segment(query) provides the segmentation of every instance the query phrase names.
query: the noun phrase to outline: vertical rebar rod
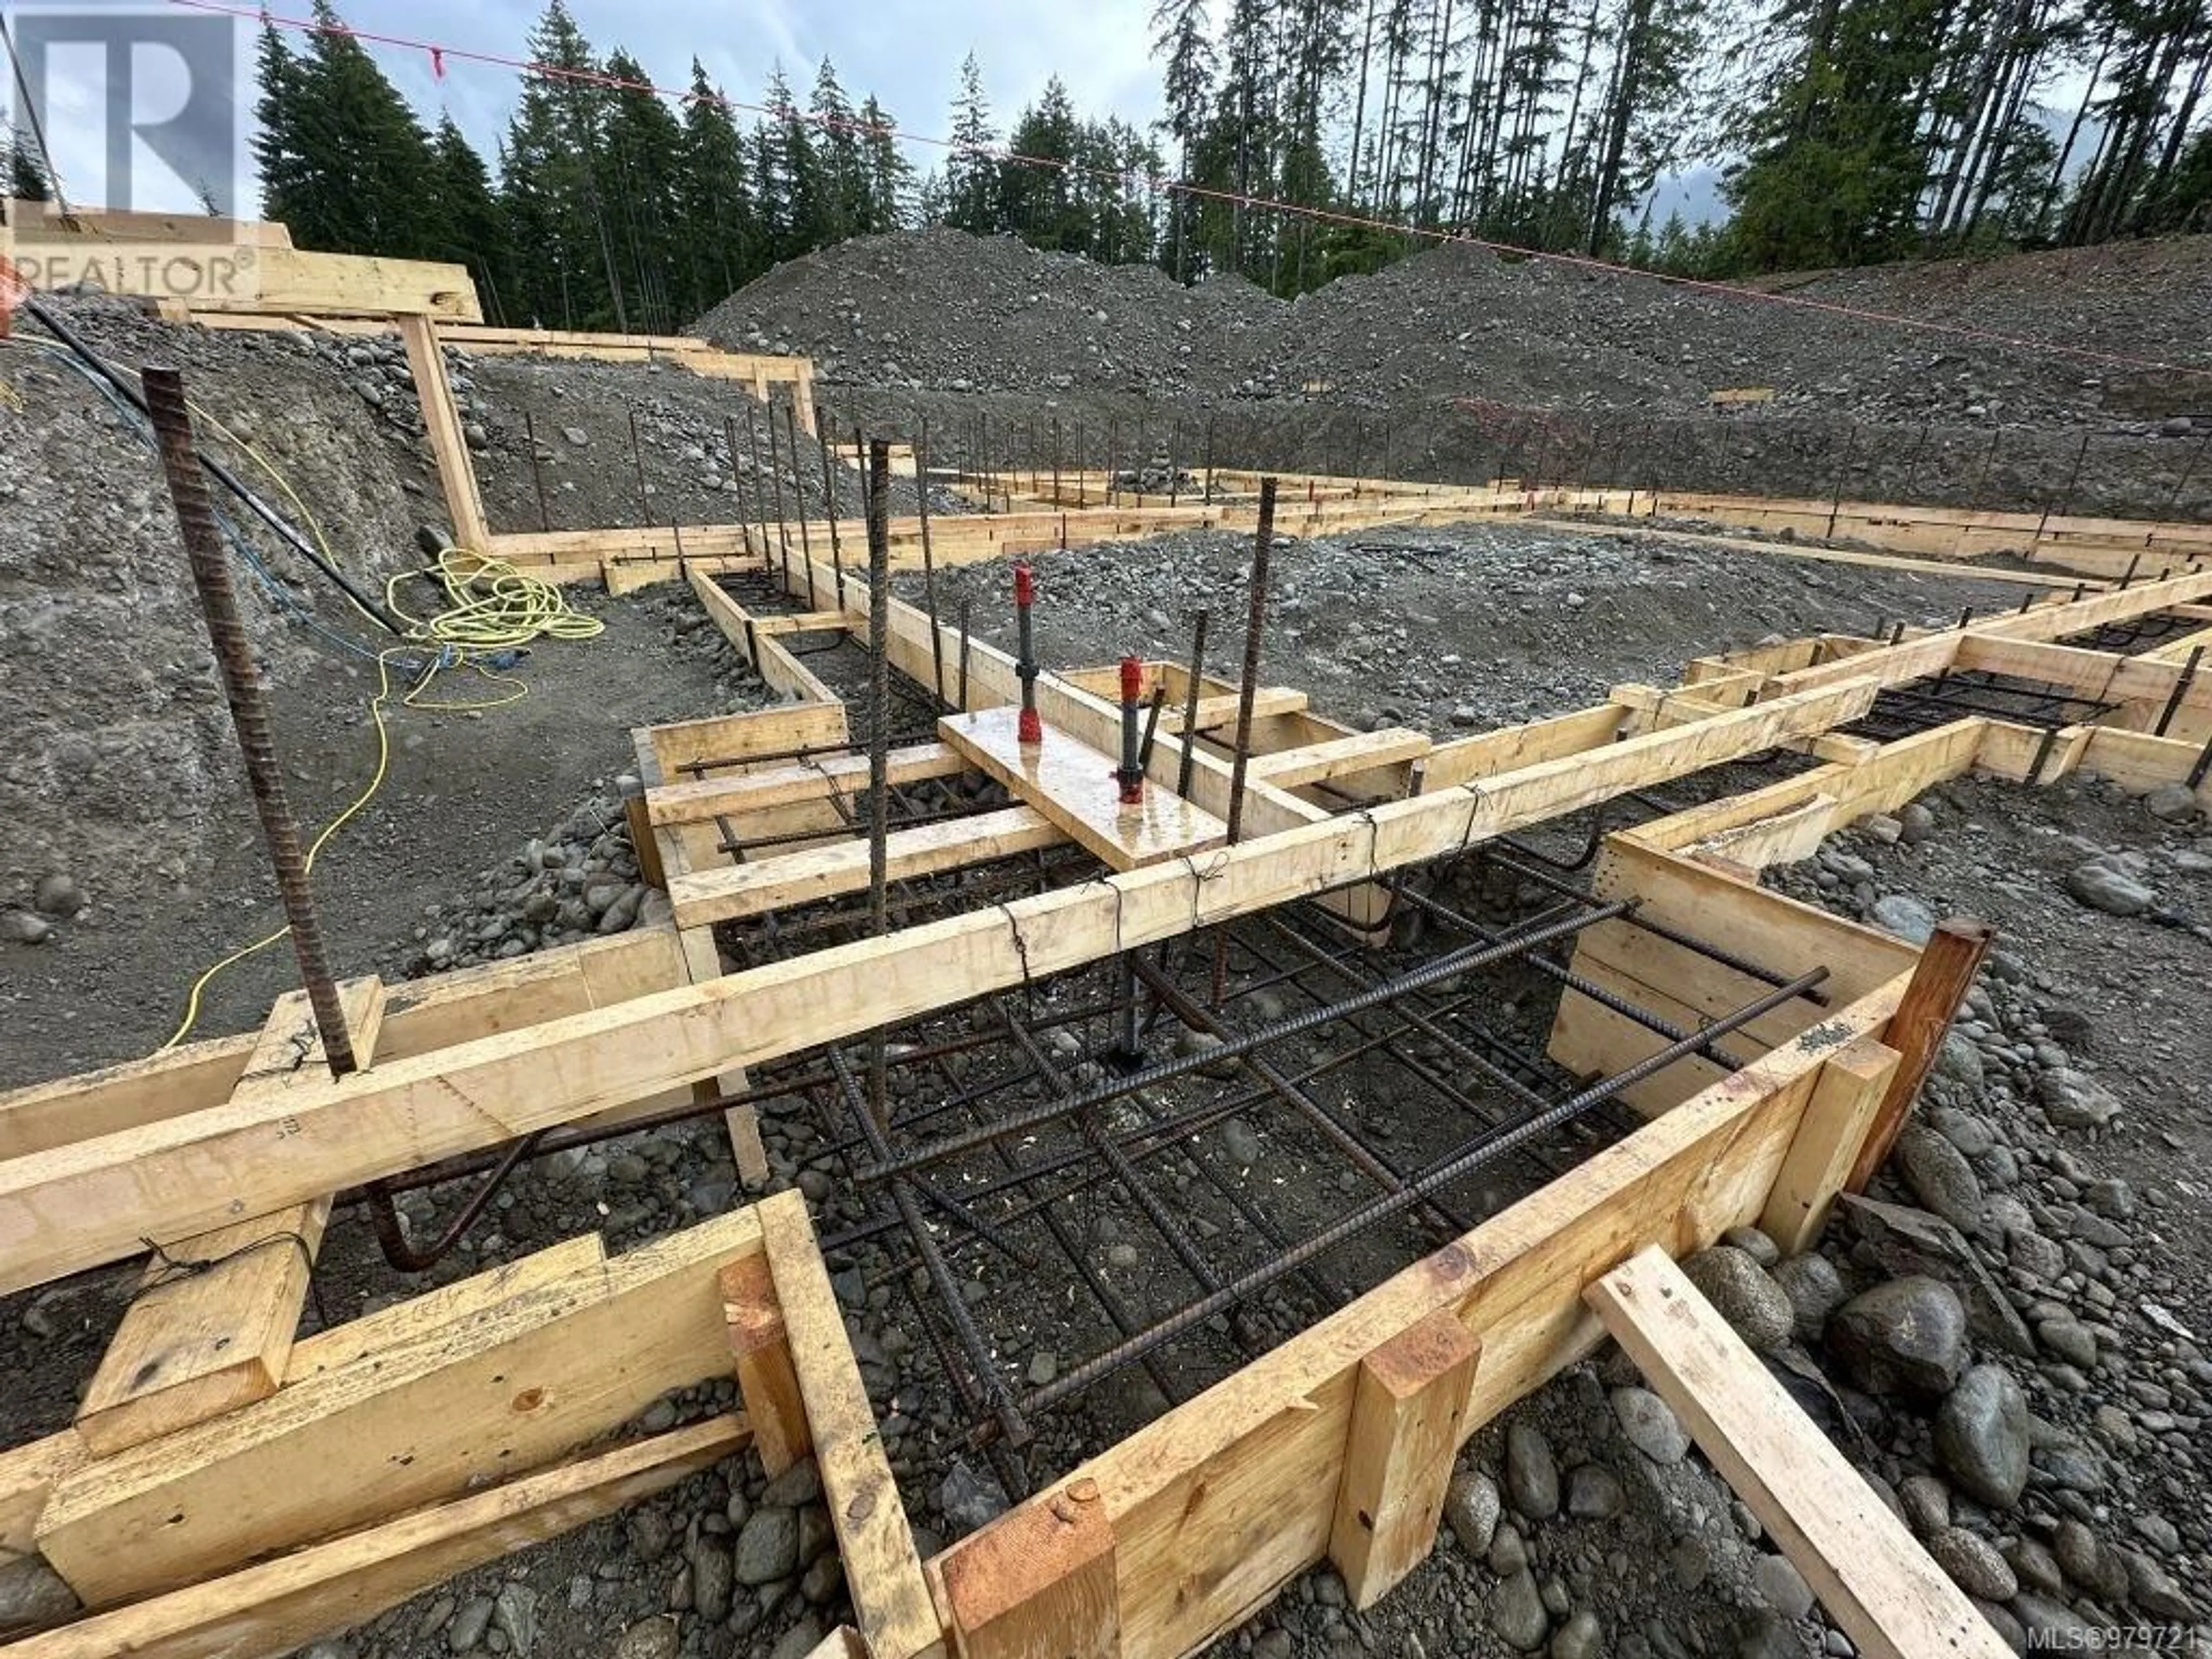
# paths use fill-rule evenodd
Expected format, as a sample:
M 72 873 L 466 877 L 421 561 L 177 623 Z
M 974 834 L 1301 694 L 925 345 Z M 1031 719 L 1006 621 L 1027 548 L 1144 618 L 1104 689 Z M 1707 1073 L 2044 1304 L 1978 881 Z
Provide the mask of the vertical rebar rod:
M 786 431 L 793 465 L 793 501 L 799 524 L 802 562 L 805 580 L 808 610 L 817 609 L 816 586 L 811 550 L 811 540 L 803 479 L 799 469 L 799 449 L 796 426 L 794 401 L 785 404 Z
M 542 466 L 542 461 L 532 414 L 525 410 L 526 439 L 530 449 L 532 475 L 541 532 L 550 531 L 550 516 Z
M 745 428 L 748 455 L 753 474 L 752 495 L 760 532 L 764 572 L 772 573 L 775 567 L 775 550 L 769 528 L 767 492 L 763 485 L 757 433 L 751 418 L 750 408 L 747 406 Z
M 969 594 L 963 590 L 960 596 L 958 611 L 958 628 L 960 637 L 957 673 L 958 707 L 964 712 L 969 707 L 969 697 L 971 637 L 970 631 L 970 603 Z
M 823 484 L 837 605 L 841 614 L 845 607 L 845 577 L 842 565 L 838 506 L 834 488 L 833 435 L 820 438 L 823 465 Z M 817 432 L 834 435 L 834 428 L 829 423 L 825 412 L 817 407 Z
M 2043 537 L 2054 511 L 2062 515 L 2070 512 L 2075 493 L 2093 434 L 2084 429 L 2070 471 L 2060 495 L 2056 498 L 2047 498 L 2031 542 L 2029 553 L 2032 557 Z
M 1118 506 L 1118 469 L 1117 465 L 1119 447 L 1118 414 L 1109 417 L 1109 428 L 1107 453 L 1107 498 L 1109 506 Z
M 2154 736 L 2165 737 L 2173 719 L 2190 692 L 2204 653 L 2203 645 L 2192 647 L 2163 708 L 2154 730 Z
M 356 1070 L 356 1061 L 313 905 L 307 860 L 276 751 L 268 702 L 258 678 L 196 447 L 181 374 L 175 368 L 149 365 L 141 374 L 148 410 L 183 541 L 274 871 L 302 979 L 332 1076 L 343 1077 Z
M 2209 432 L 2198 445 L 2178 477 L 2166 504 L 2166 513 L 2171 515 L 2190 479 L 2212 445 L 2212 432 Z
M 1061 477 L 1061 453 L 1060 422 L 1056 415 L 1052 417 L 1050 424 L 1050 459 L 1053 500 L 1055 506 L 1060 506 Z
M 1181 418 L 1178 415 L 1172 425 L 1168 460 L 1169 464 L 1170 506 L 1174 508 L 1178 503 L 1180 471 Z
M 1272 475 L 1261 480 L 1254 555 L 1250 575 L 1247 629 L 1226 817 L 1226 840 L 1233 847 L 1240 841 L 1243 793 L 1249 764 L 1251 732 L 1264 628 L 1277 480 Z M 1225 930 L 1217 933 L 1211 981 L 1211 1006 L 1218 1009 L 1222 1004 L 1227 965 L 1228 935 Z
M 889 445 L 878 439 L 867 445 L 867 524 L 870 594 L 870 682 L 869 921 L 871 936 L 879 938 L 888 933 L 887 851 L 889 789 L 888 766 L 890 691 L 888 642 L 890 622 L 890 556 L 888 524 Z M 889 1121 L 886 1039 L 884 1028 L 878 1026 L 871 1040 L 869 1105 L 880 1126 Z
M 930 628 L 934 696 L 940 708 L 945 705 L 945 677 L 943 646 L 938 603 L 929 509 L 927 477 L 928 428 L 926 416 L 921 422 L 915 453 L 920 531 L 924 577 L 924 598 Z
M 1216 415 L 1209 410 L 1206 433 L 1205 473 L 1202 504 L 1210 507 L 1212 501 L 1214 483 L 1215 432 Z
M 1078 509 L 1087 507 L 1087 481 L 1085 453 L 1082 422 L 1079 415 L 1076 421 L 1073 434 L 1073 454 L 1078 480 Z
M 781 448 L 776 433 L 773 404 L 764 405 L 769 434 L 770 460 L 769 478 L 775 509 L 784 591 L 787 594 L 792 592 L 789 572 L 790 537 L 781 481 Z
M 653 520 L 649 499 L 649 489 L 642 456 L 641 442 L 635 410 L 628 410 L 628 424 L 633 448 L 633 457 L 641 514 L 641 527 L 649 527 Z
M 745 495 L 738 461 L 735 421 L 733 416 L 725 413 L 725 439 L 729 455 L 731 481 L 737 504 L 737 519 L 742 543 L 750 551 L 750 532 Z
M 1196 616 L 1188 677 L 1182 726 L 1179 734 L 1181 747 L 1176 793 L 1187 798 L 1190 789 L 1194 767 L 1198 708 L 1200 697 L 1210 612 L 1201 608 Z
M 1832 540 L 1835 535 L 1844 491 L 1858 434 L 1857 422 L 1851 422 L 1847 430 L 1846 442 L 1833 485 L 1831 510 L 1824 539 Z
M 1226 823 L 1228 843 L 1233 846 L 1240 841 L 1243 796 L 1249 758 L 1249 749 L 1265 627 L 1277 481 L 1272 475 L 1261 480 L 1252 566 L 1250 570 L 1247 627 Z

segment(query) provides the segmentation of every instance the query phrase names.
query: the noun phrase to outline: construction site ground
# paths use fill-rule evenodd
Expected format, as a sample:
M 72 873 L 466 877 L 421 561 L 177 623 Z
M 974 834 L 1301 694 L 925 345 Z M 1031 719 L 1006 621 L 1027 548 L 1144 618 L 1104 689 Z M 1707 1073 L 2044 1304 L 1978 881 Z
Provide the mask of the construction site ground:
M 1917 1140 L 1874 1191 L 1948 1219 L 1993 1275 L 2047 1288 L 2027 1352 L 2009 1357 L 2038 1422 L 2027 1525 L 1937 1483 L 1926 1402 L 1874 1398 L 1812 1368 L 1796 1395 L 2010 1638 L 2091 1628 L 2090 1612 L 2160 1608 L 2187 1640 L 2212 1551 L 2204 1429 L 2212 1394 L 2212 1243 L 2202 1222 L 2212 1156 L 2202 1081 L 2212 1070 L 2200 985 L 2212 929 L 2212 834 L 2094 781 L 2037 790 L 1973 779 L 1765 876 L 1769 884 L 1880 925 L 1968 911 L 1999 927 L 1998 951 L 1924 1104 Z M 272 889 L 154 458 L 85 383 L 24 352 L 0 359 L 26 410 L 0 417 L 0 474 L 12 535 L 0 572 L 0 722 L 10 734 L 0 769 L 0 908 L 33 914 L 40 885 L 65 877 L 85 902 L 33 943 L 0 942 L 0 1089 L 143 1054 L 169 1035 L 203 967 L 276 925 Z M 1621 528 L 1385 526 L 1279 544 L 1260 675 L 1355 728 L 1414 725 L 1444 738 L 1584 706 L 1623 680 L 1672 685 L 1686 659 L 1777 637 L 1933 625 L 2019 602 L 2009 585 L 1667 542 Z M 1462 1454 L 1437 1551 L 1376 1607 L 1355 1613 L 1333 1567 L 1310 1570 L 1220 1648 L 1262 1659 L 1847 1654 L 1772 1541 L 1609 1348 L 1480 1431 Z M 963 410 L 1116 419 L 1137 383 L 1154 412 L 1276 393 L 1253 417 L 1314 467 L 1377 444 L 1384 413 L 1449 395 L 1466 351 L 1317 362 L 1353 416 L 1283 383 L 1279 313 L 1376 319 L 1502 276 L 1455 250 L 1298 306 L 1113 272 L 1095 307 L 1014 246 L 961 250 L 935 236 L 832 251 L 736 295 L 706 330 L 739 349 L 821 352 L 829 411 L 964 434 Z M 390 775 L 317 861 L 316 885 L 338 971 L 401 978 L 618 929 L 642 899 L 617 800 L 634 727 L 772 702 L 681 586 L 574 598 L 603 635 L 540 645 L 514 669 L 528 696 L 476 712 L 390 709 Z M 472 1573 L 309 1650 L 313 1659 L 422 1659 L 450 1653 L 799 1658 L 849 1612 L 809 1466 L 771 1485 L 748 1454 L 608 1519 Z M 1592 313 L 1489 394 L 1542 398 L 1603 371 L 1581 404 L 1693 412 L 1709 385 L 1795 371 L 1808 416 L 1887 422 L 1895 481 L 1915 422 L 1961 425 L 1960 456 L 2013 414 L 2024 447 L 2060 467 L 2081 423 L 2111 434 L 2115 496 L 2161 496 L 2197 441 L 2150 391 L 2048 369 L 1945 368 L 1945 391 L 1905 392 L 1943 348 L 1897 345 L 1855 380 L 1816 370 L 1811 344 L 1711 362 L 1704 300 L 1584 304 L 1572 275 L 1515 272 L 1546 317 L 1571 301 Z M 763 482 L 735 392 L 675 368 L 456 360 L 490 518 L 500 529 L 733 521 Z M 71 312 L 118 361 L 182 360 L 194 394 L 270 457 L 369 586 L 423 562 L 442 514 L 388 344 L 176 331 L 88 301 Z M 1187 655 L 1194 611 L 1212 613 L 1209 668 L 1237 673 L 1250 536 L 1201 532 L 1037 554 L 1039 650 L 1048 667 Z M 728 1138 L 712 1117 L 526 1166 L 434 1284 L 597 1229 L 612 1250 L 726 1210 L 739 1196 Z M 1005 1504 L 886 1269 L 895 1253 L 868 1243 L 829 1255 L 924 1558 Z M 300 817 L 319 826 L 355 797 L 376 766 L 371 662 L 336 653 L 257 590 L 247 598 Z M 0 1299 L 0 1444 L 65 1425 L 136 1282 L 131 1263 Z M 2000 272 L 1926 302 L 1944 316 L 2010 305 L 2038 332 L 2068 284 L 2147 350 L 2191 351 L 2157 310 L 2196 244 L 2047 275 Z M 1318 1157 L 1288 1130 L 1236 1119 L 1197 1145 L 1174 1190 L 1210 1234 L 1237 1224 L 1191 1176 L 1200 1159 L 1302 1233 L 1341 1208 Z M 1097 341 L 1045 368 L 1066 317 L 987 370 L 980 342 L 928 340 L 875 307 L 919 293 L 924 317 L 959 311 L 902 263 L 956 258 L 979 315 L 1074 303 Z M 1793 1275 L 1762 1275 L 1814 1352 L 1835 1304 L 1896 1274 L 1881 1244 L 1842 1223 Z M 362 1220 L 340 1212 L 319 1264 L 309 1324 L 341 1322 L 421 1289 L 383 1266 Z M 771 1108 L 763 1124 L 775 1188 L 805 1191 L 824 1237 L 859 1213 L 808 1119 Z M 1044 1288 L 977 1270 L 975 1295 L 1031 1340 L 1012 1360 L 1046 1377 L 1088 1350 Z M 1040 1467 L 1066 1468 L 1164 1404 L 1135 1370 L 1045 1428 Z M 253 1030 L 298 969 L 281 943 L 217 978 L 195 1035 Z M 1172 1274 L 1134 1209 L 1103 1196 L 1084 1214 L 1085 1237 L 1133 1287 Z M 1200 1345 L 1218 1370 L 1312 1320 L 1314 1297 L 1285 1284 Z M 1012 645 L 1007 562 L 939 571 L 939 608 L 969 603 L 977 637 Z M 285 606 L 369 639 L 325 588 L 279 560 Z M 2087 865 L 2114 868 L 2152 896 L 2128 915 L 2079 896 Z M 646 1427 L 690 1421 L 734 1402 L 728 1382 L 654 1406 Z M 1847 275 L 1813 291 L 1893 305 L 1906 288 Z M 1407 439 L 1409 474 L 1453 477 L 1451 448 Z M 2125 1110 L 2090 1127 L 2071 1078 L 2109 1090 Z M 1684 804 L 1765 780 L 1732 768 L 1676 791 Z M 1731 1256 L 1694 1274 L 1717 1306 L 1744 1270 Z M 1376 1241 L 1370 1280 L 1419 1249 L 1412 1232 Z M 1803 435 L 1776 431 L 1733 459 L 1752 471 Z M 1419 1152 L 1426 1126 L 1348 1100 Z M 600 900 L 555 921 L 562 868 Z M 442 1191 L 402 1200 L 418 1230 L 445 1212 Z M 1540 1042 L 1550 1009 L 1532 997 L 1516 1018 Z M 1541 838 L 1570 857 L 1585 815 Z M 501 692 L 447 673 L 434 696 Z M 841 508 L 857 511 L 855 475 L 838 470 Z M 790 478 L 819 477 L 811 444 Z

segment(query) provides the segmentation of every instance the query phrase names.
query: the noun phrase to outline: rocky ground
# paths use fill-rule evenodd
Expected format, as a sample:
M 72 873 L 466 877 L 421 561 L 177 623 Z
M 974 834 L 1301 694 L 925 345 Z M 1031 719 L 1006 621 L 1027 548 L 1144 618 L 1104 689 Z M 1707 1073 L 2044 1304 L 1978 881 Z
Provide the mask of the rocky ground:
M 2010 1636 L 2190 1624 L 2207 1576 L 2203 1421 L 2208 1389 L 2203 1034 L 2191 1017 L 2212 854 L 2202 823 L 2090 787 L 2032 793 L 1964 782 L 1772 878 L 1784 889 L 1906 931 L 1953 908 L 1990 916 L 2005 936 L 1890 1177 L 1792 1262 L 1747 1232 L 1693 1264 L 1699 1280 Z M 0 809 L 14 829 L 0 860 L 0 1087 L 143 1053 L 173 1024 L 177 994 L 204 960 L 270 926 L 271 896 L 157 472 L 90 388 L 13 347 L 0 360 L 26 410 L 0 410 L 0 484 L 16 532 L 0 566 Z M 1223 1647 L 1259 1656 L 1847 1654 L 1798 1578 L 1617 1355 L 1604 1353 L 1516 1408 L 1468 1448 L 1438 1553 L 1378 1609 L 1354 1613 L 1331 1569 L 1308 1572 Z M 1982 585 L 1683 548 L 1635 538 L 1479 527 L 1379 530 L 1280 547 L 1261 678 L 1310 689 L 1317 711 L 1364 726 L 1405 721 L 1447 735 L 1581 706 L 1622 678 L 1669 682 L 1685 658 L 1782 634 L 1945 618 L 1992 592 Z M 687 600 L 582 600 L 609 628 L 599 641 L 540 647 L 519 670 L 531 696 L 494 710 L 395 714 L 391 778 L 318 866 L 341 972 L 424 973 L 622 928 L 642 900 L 615 794 L 634 724 L 750 706 L 761 694 Z M 450 1654 L 798 1656 L 847 1610 L 817 1496 L 803 1472 L 771 1486 L 742 1457 L 608 1522 L 471 1575 L 313 1651 L 316 1659 L 410 1659 Z M 419 565 L 441 509 L 389 343 L 157 331 L 131 315 L 81 301 L 74 314 L 118 358 L 181 357 L 199 395 L 281 467 L 364 583 Z M 717 434 L 737 398 L 681 373 L 495 360 L 453 364 L 496 523 L 538 524 L 528 411 L 553 525 L 729 518 L 763 476 Z M 1009 244 L 973 280 L 1008 362 L 1059 339 L 1067 386 L 1204 387 L 1215 368 L 1261 363 L 1269 314 L 1323 318 L 1323 295 L 1291 309 L 1234 286 L 1187 294 L 1145 273 L 1061 270 Z M 726 1208 L 738 1194 L 726 1140 L 712 1123 L 661 1129 L 532 1165 L 433 1280 L 446 1280 L 596 1226 L 616 1249 Z M 1187 653 L 1192 611 L 1211 609 L 1217 670 L 1240 654 L 1249 537 L 1194 535 L 1041 556 L 1040 647 L 1048 664 Z M 832 1255 L 864 1371 L 926 1551 L 981 1523 L 1005 1499 L 874 1243 Z M 301 818 L 317 823 L 352 796 L 374 761 L 366 661 L 303 624 L 368 637 L 303 568 L 270 549 L 270 595 L 247 599 Z M 129 1290 L 118 1271 L 0 1302 L 0 1439 L 11 1443 L 65 1422 Z M 1305 1195 L 1320 1154 L 1284 1126 L 1234 1119 L 1172 1166 L 1176 1196 L 1224 1251 L 1265 1251 L 1218 1189 Z M 1663 408 L 1704 385 L 1614 300 L 1561 355 Z M 1082 1355 L 1081 1333 L 989 1263 L 968 1269 L 1015 1372 L 1036 1383 Z M 1889 416 L 1986 392 L 1978 422 L 2051 421 L 2101 392 L 2024 370 L 2018 384 L 1905 374 Z M 824 1128 L 795 1101 L 768 1115 L 775 1182 L 806 1192 L 826 1231 L 857 1220 Z M 1142 1298 L 1170 1295 L 1178 1273 L 1134 1211 L 1101 1199 L 1081 1210 L 1082 1236 L 1112 1283 Z M 2185 349 L 2150 309 L 2177 254 L 2121 251 L 2065 276 L 2163 353 Z M 846 331 L 852 374 L 884 374 L 878 311 L 922 289 L 894 245 L 843 322 L 806 299 L 802 266 L 779 273 L 790 311 Z M 420 1288 L 383 1270 L 357 1218 L 340 1217 L 325 1253 L 318 1317 L 339 1321 Z M 1291 1286 L 1203 1337 L 1178 1393 L 1311 1319 L 1318 1304 Z M 1140 1376 L 1049 1429 L 1039 1467 L 1066 1467 L 1159 1408 Z M 251 1028 L 294 969 L 272 950 L 218 980 L 203 1030 Z M 1243 366 L 1255 389 L 1320 419 L 1336 454 L 1376 453 L 1376 416 L 1333 412 Z M 1431 386 L 1466 355 L 1342 359 L 1347 382 Z M 986 637 L 1009 637 L 1002 565 L 941 576 L 947 607 L 965 590 Z M 1415 1154 L 1450 1129 L 1352 1090 L 1343 1103 Z M 2064 329 L 2063 284 L 2014 272 L 2025 326 Z M 958 306 L 938 306 L 911 364 L 959 362 Z M 1547 1005 L 1503 982 L 1496 998 L 1522 1040 L 1540 1037 Z M 648 1428 L 729 1404 L 726 1382 L 660 1401 Z M 1386 276 L 1327 303 L 1385 313 L 1415 303 Z M 904 421 L 928 395 L 871 386 L 832 393 Z M 53 1587 L 0 1568 L 0 1630 Z M 1343 1265 L 1353 1286 L 1419 1247 L 1399 1237 Z M 459 1201 L 444 1189 L 404 1200 L 418 1230 Z M 1283 1212 L 1306 1224 L 1344 1196 L 1318 1189 Z M 1440 283 L 1492 283 L 1524 274 L 1442 267 Z M 811 488 L 820 452 L 804 448 L 786 488 Z M 1986 292 L 1928 296 L 1966 316 Z M 1009 318 L 1040 307 L 1034 338 Z
M 1406 723 L 1447 737 L 1589 705 L 1624 680 L 1673 684 L 1687 657 L 1823 629 L 1866 633 L 1897 621 L 1954 620 L 1961 605 L 1989 603 L 1990 585 L 1662 543 L 1626 532 L 1590 536 L 1472 525 L 1443 529 L 1384 528 L 1309 540 L 1278 538 L 1261 678 L 1309 690 L 1315 710 L 1361 728 Z M 1208 666 L 1233 678 L 1242 672 L 1250 534 L 1192 532 L 1139 544 L 1097 545 L 1034 556 L 1040 596 L 1033 617 L 1042 663 L 1093 666 L 1125 653 L 1186 662 L 1196 611 L 1210 612 Z M 1007 564 L 993 561 L 939 573 L 939 612 L 951 617 L 964 593 L 977 635 L 1011 649 L 1014 625 Z M 901 597 L 921 603 L 921 578 L 911 572 L 897 578 Z

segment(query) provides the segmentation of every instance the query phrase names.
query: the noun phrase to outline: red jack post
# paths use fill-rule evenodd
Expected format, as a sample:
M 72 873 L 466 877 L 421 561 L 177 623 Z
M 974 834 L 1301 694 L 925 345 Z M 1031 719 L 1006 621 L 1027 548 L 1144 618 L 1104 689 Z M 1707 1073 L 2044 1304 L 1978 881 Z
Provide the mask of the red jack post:
M 1139 711 L 1143 692 L 1143 661 L 1134 654 L 1126 654 L 1120 661 L 1120 685 L 1121 702 L 1121 762 L 1115 774 L 1120 786 L 1119 801 L 1125 806 L 1139 805 L 1143 801 L 1145 773 L 1140 761 Z
M 1031 567 L 1025 562 L 1014 566 L 1014 594 L 1018 617 L 1018 646 L 1017 672 L 1021 682 L 1022 701 L 1018 728 L 1018 741 L 1024 745 L 1041 744 L 1043 733 L 1035 700 L 1035 684 L 1038 672 L 1035 658 L 1031 612 L 1035 599 L 1035 581 Z

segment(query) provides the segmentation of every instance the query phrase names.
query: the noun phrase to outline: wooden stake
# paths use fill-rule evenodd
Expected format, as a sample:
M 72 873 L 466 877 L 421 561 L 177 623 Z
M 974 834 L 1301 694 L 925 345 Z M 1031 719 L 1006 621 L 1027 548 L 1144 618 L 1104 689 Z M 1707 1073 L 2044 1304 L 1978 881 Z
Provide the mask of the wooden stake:
M 1329 1551 L 1357 1608 L 1365 1610 L 1401 1580 L 1432 1549 L 1481 1346 L 1452 1312 L 1443 1309 L 1421 1320 L 1366 1357 L 1359 1368 L 1342 1478 L 1332 1524 Z
M 940 1557 L 940 1570 L 957 1650 L 963 1659 L 1109 1659 L 1121 1652 L 1114 1533 L 1097 1481 L 1081 1476 L 1000 1524 L 986 1528 Z
M 1887 1033 L 1887 1045 L 1899 1052 L 1901 1062 L 1853 1165 L 1847 1188 L 1854 1193 L 1863 1192 L 1899 1137 L 1912 1106 L 1941 1050 L 1942 1043 L 1996 935 L 1994 927 L 1974 918 L 1954 917 L 1942 922 L 1923 947 L 1921 961 Z

